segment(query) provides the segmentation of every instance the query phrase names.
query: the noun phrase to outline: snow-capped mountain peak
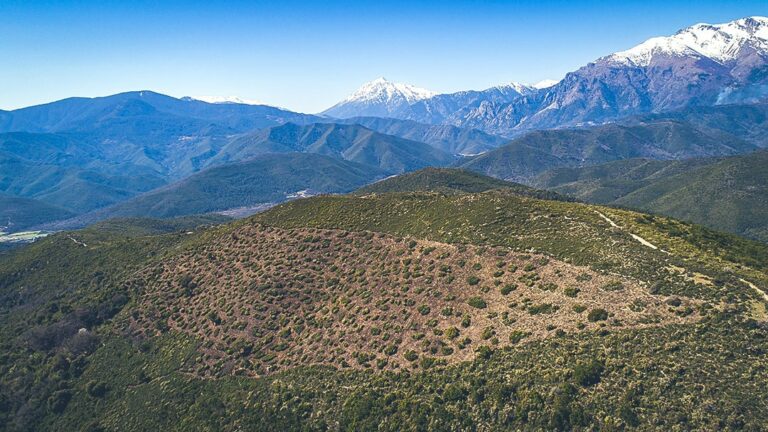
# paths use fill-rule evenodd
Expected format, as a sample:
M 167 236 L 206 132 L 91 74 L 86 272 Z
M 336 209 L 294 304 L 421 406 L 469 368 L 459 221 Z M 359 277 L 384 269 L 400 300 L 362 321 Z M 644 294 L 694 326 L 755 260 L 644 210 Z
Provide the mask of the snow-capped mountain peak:
M 413 103 L 417 101 L 429 98 L 437 94 L 434 92 L 407 84 L 391 82 L 381 76 L 380 78 L 364 84 L 344 100 L 344 102 L 377 101 L 382 102 L 403 99 L 408 103 Z
M 398 117 L 414 103 L 434 97 L 437 93 L 407 84 L 391 82 L 382 77 L 364 84 L 344 100 L 322 113 L 326 115 L 339 118 L 363 116 Z
M 628 50 L 609 55 L 607 59 L 619 62 L 639 66 L 648 66 L 655 55 L 689 56 L 697 56 L 706 57 L 721 63 L 726 63 L 737 58 L 744 49 L 750 49 L 763 54 L 768 54 L 768 18 L 762 17 L 749 17 L 722 24 L 697 24 L 682 30 L 671 36 L 652 38 Z
M 234 104 L 257 105 L 265 105 L 261 102 L 256 100 L 248 99 L 244 99 L 234 96 L 197 96 L 195 97 L 185 97 L 181 99 L 186 100 L 196 100 L 209 103 L 218 104 Z
M 531 87 L 538 90 L 549 88 L 555 85 L 561 81 L 557 80 L 549 79 L 545 79 L 529 86 Z
M 535 90 L 532 86 L 513 81 L 506 84 L 503 84 L 496 87 L 501 90 L 508 89 L 513 90 L 521 95 L 525 95 L 530 93 Z

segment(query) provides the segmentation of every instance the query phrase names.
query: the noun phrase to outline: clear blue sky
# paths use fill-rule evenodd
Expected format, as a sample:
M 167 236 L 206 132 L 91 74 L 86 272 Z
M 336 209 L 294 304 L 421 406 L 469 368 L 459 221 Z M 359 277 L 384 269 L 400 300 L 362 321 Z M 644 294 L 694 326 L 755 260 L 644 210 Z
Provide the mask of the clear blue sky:
M 484 88 L 511 80 L 532 83 L 547 78 L 558 78 L 595 58 L 630 47 L 650 37 L 674 33 L 678 29 L 699 22 L 719 23 L 750 15 L 768 15 L 767 1 L 585 1 L 417 1 L 390 2 L 224 1 L 85 1 L 0 0 L 0 109 L 11 109 L 74 96 L 97 96 L 132 90 L 148 89 L 176 96 L 238 96 L 305 112 L 317 112 L 335 103 L 366 81 L 380 76 L 442 92 Z

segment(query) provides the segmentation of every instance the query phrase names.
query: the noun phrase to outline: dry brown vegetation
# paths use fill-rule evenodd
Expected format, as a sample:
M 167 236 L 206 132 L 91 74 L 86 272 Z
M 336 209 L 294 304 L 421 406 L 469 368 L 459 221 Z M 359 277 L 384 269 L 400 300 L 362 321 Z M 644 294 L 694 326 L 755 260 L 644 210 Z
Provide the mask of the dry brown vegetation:
M 126 325 L 134 335 L 142 337 L 173 329 L 198 337 L 202 342 L 193 372 L 207 377 L 229 374 L 264 375 L 299 365 L 322 364 L 344 367 L 396 370 L 426 368 L 468 360 L 487 351 L 487 347 L 499 347 L 566 333 L 686 322 L 697 318 L 697 302 L 692 299 L 654 295 L 635 281 L 590 270 L 541 255 L 516 253 L 506 248 L 453 245 L 373 233 L 318 229 L 281 229 L 248 224 L 225 236 L 221 236 L 144 272 L 137 286 L 142 286 L 138 304 Z

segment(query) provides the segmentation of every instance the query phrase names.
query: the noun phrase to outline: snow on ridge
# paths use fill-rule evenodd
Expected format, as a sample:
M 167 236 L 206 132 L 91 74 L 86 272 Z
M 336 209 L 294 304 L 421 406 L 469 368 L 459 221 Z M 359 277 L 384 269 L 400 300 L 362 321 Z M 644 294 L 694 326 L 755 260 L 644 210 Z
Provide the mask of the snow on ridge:
M 697 56 L 706 57 L 722 63 L 735 59 L 744 47 L 750 47 L 760 52 L 768 53 L 768 18 L 762 17 L 749 17 L 722 24 L 697 24 L 682 30 L 671 36 L 665 37 L 654 37 L 630 49 L 612 54 L 606 59 L 639 66 L 648 66 L 655 55 L 661 54 L 681 56 Z
M 214 104 L 234 104 L 257 105 L 266 105 L 262 102 L 257 100 L 249 99 L 244 99 L 234 96 L 197 96 L 188 98 L 191 99 Z
M 435 96 L 438 93 L 408 84 L 398 83 L 391 82 L 382 77 L 370 82 L 366 83 L 353 93 L 346 98 L 344 102 L 387 102 L 399 99 L 404 99 L 408 103 L 412 103 Z
M 534 89 L 532 86 L 513 81 L 508 83 L 497 86 L 494 88 L 501 89 L 510 88 L 512 89 L 521 95 L 525 95 L 531 93 Z
M 531 87 L 538 90 L 549 88 L 559 83 L 560 81 L 561 80 L 545 79 L 531 85 L 530 87 Z

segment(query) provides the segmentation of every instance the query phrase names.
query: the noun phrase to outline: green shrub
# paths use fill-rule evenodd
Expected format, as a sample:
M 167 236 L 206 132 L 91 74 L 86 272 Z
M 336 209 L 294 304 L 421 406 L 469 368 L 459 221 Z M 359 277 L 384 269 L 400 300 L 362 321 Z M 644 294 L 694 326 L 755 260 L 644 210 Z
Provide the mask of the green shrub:
M 564 290 L 564 294 L 568 297 L 574 298 L 577 297 L 577 296 L 580 291 L 580 289 L 576 287 L 566 287 Z
M 623 284 L 619 281 L 612 281 L 602 286 L 602 289 L 606 291 L 620 291 L 624 289 L 624 288 Z
M 418 359 L 418 355 L 415 351 L 411 350 L 410 350 L 405 353 L 404 358 L 408 361 L 412 362 Z
M 462 327 L 466 328 L 470 327 L 471 323 L 471 319 L 470 315 L 466 314 L 465 314 L 462 319 L 461 326 L 462 324 Z
M 531 333 L 519 330 L 516 330 L 511 333 L 509 337 L 510 343 L 515 344 L 519 343 L 521 340 L 529 336 L 530 334 Z
M 221 319 L 217 313 L 216 311 L 211 311 L 207 314 L 207 318 L 212 322 L 217 325 L 221 324 Z
M 603 321 L 607 319 L 608 317 L 608 313 L 605 309 L 599 308 L 595 308 L 597 309 L 592 309 L 589 313 L 587 317 L 588 321 L 592 322 Z
M 479 347 L 474 351 L 477 353 L 478 358 L 483 359 L 488 359 L 491 357 L 492 353 L 492 349 L 485 345 L 483 345 Z
M 466 391 L 460 386 L 456 384 L 451 383 L 446 385 L 443 392 L 443 398 L 445 401 L 454 402 L 464 400 L 466 397 Z
M 501 294 L 503 295 L 507 295 L 513 291 L 517 289 L 517 285 L 513 284 L 505 284 L 500 290 Z
M 550 314 L 558 310 L 558 307 L 548 303 L 545 303 L 537 305 L 532 305 L 528 307 L 528 313 L 532 315 L 543 314 Z
M 420 361 L 419 363 L 420 367 L 424 369 L 428 369 L 434 365 L 435 363 L 435 358 L 429 357 L 423 357 Z
M 91 380 L 86 385 L 86 391 L 89 396 L 96 398 L 101 398 L 105 396 L 108 390 L 107 385 L 103 382 Z
M 69 390 L 58 390 L 53 393 L 47 400 L 48 407 L 50 411 L 56 414 L 60 414 L 65 409 L 72 397 L 72 392 Z
M 577 364 L 573 371 L 574 380 L 579 384 L 583 386 L 589 386 L 599 383 L 604 367 L 602 363 L 594 359 L 587 362 L 581 362 Z
M 482 298 L 478 297 L 472 297 L 467 300 L 467 304 L 471 306 L 479 309 L 483 309 L 487 307 L 487 303 Z
M 467 283 L 472 286 L 479 284 L 480 280 L 478 277 L 474 276 L 471 276 L 467 278 Z
M 422 305 L 418 307 L 418 311 L 421 315 L 425 315 L 429 314 L 431 310 L 429 306 L 425 305 Z

